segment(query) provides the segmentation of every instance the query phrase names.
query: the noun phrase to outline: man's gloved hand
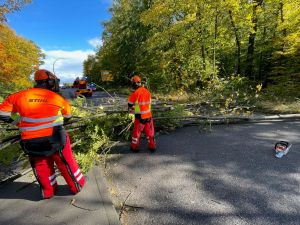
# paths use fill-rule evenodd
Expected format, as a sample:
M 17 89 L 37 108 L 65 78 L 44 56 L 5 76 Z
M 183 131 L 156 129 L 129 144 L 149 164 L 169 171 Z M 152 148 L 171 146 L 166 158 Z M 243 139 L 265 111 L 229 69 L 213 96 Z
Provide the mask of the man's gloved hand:
M 134 114 L 134 107 L 132 103 L 128 103 L 128 113 L 133 114 Z
M 134 114 L 134 108 L 132 107 L 133 108 L 128 108 L 128 113 L 130 114 Z

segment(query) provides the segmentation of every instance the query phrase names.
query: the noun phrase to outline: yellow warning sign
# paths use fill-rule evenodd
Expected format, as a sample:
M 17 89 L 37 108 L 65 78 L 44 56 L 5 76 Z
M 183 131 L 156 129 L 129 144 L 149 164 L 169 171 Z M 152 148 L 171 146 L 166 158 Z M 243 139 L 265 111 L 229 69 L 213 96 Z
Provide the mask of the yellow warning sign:
M 113 81 L 113 76 L 111 72 L 112 71 L 105 70 L 101 70 L 101 80 L 104 81 Z

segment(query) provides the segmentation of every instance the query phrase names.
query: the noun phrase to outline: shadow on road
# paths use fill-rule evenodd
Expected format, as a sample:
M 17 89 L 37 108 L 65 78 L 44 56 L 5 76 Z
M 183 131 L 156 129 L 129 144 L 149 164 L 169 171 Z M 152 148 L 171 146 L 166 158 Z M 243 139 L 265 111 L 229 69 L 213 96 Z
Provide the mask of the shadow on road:
M 36 181 L 30 182 L 22 182 L 14 181 L 14 182 L 6 184 L 2 186 L 1 185 L 0 199 L 22 199 L 32 201 L 38 201 L 42 200 L 41 197 L 40 188 Z M 71 194 L 67 185 L 59 185 L 56 192 L 55 196 L 67 196 Z
M 281 123 L 268 123 L 222 126 L 217 126 L 209 133 L 202 133 L 195 127 L 182 128 L 173 133 L 160 136 L 157 141 L 160 150 L 153 154 L 148 153 L 146 149 L 137 154 L 131 153 L 126 146 L 112 150 L 112 157 L 109 162 L 112 180 L 120 193 L 118 197 L 124 200 L 128 193 L 132 193 L 127 201 L 129 205 L 139 207 L 128 214 L 131 225 L 137 224 L 141 221 L 145 224 L 218 224 L 223 225 L 230 224 L 258 224 L 265 225 L 300 224 L 300 200 L 299 195 L 300 173 L 300 122 L 283 122 Z M 281 159 L 275 158 L 273 149 L 275 142 L 281 140 L 290 141 L 293 145 L 290 153 Z

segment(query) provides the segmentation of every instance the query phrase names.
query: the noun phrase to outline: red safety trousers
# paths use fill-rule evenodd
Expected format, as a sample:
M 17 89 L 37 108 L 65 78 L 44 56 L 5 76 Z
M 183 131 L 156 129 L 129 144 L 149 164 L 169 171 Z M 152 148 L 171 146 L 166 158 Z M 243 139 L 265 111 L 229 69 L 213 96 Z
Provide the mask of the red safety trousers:
M 154 138 L 154 127 L 153 120 L 151 117 L 150 121 L 149 121 L 145 123 L 141 123 L 139 119 L 135 119 L 134 122 L 134 127 L 132 133 L 132 138 L 131 149 L 134 151 L 138 151 L 139 149 L 140 143 L 140 139 L 142 132 L 144 132 L 147 138 L 148 142 L 148 148 L 153 151 L 156 149 L 156 144 Z
M 54 162 L 69 187 L 72 194 L 76 194 L 81 190 L 85 183 L 85 179 L 79 168 L 77 163 L 72 152 L 69 136 L 67 134 L 67 139 L 66 144 L 63 150 L 55 153 L 49 156 L 29 156 L 30 160 L 33 171 L 37 180 L 40 185 L 43 198 L 47 199 L 52 197 L 55 193 L 57 185 L 56 174 L 55 175 Z

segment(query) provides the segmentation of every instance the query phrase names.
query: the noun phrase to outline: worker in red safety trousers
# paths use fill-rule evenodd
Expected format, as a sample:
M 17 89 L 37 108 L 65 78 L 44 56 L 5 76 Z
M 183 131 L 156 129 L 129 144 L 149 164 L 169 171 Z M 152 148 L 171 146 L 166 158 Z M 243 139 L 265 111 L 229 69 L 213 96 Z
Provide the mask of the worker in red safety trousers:
M 21 133 L 21 146 L 25 153 L 29 156 L 29 160 L 35 176 L 41 188 L 42 198 L 47 199 L 54 196 L 57 185 L 56 175 L 54 167 L 54 163 L 64 178 L 72 194 L 76 194 L 81 190 L 85 183 L 85 179 L 79 168 L 72 152 L 70 140 L 69 136 L 63 126 L 64 122 L 71 118 L 71 108 L 67 100 L 57 93 L 59 90 L 59 79 L 52 73 L 46 70 L 41 69 L 36 71 L 34 75 L 34 79 L 36 83 L 35 87 L 12 94 L 7 97 L 0 106 L 0 120 L 17 125 Z
M 151 93 L 142 85 L 140 76 L 135 75 L 131 79 L 132 86 L 134 90 L 132 94 L 129 96 L 128 103 L 128 107 L 129 113 L 134 113 L 135 117 L 134 123 L 134 127 L 132 133 L 131 151 L 138 152 L 140 144 L 140 138 L 143 131 L 147 137 L 148 143 L 148 147 L 151 152 L 154 152 L 156 149 L 156 145 L 154 137 L 154 127 L 152 115 L 151 110 Z

